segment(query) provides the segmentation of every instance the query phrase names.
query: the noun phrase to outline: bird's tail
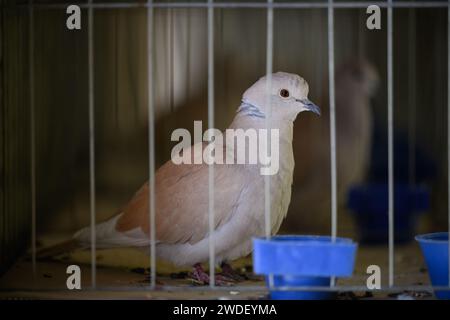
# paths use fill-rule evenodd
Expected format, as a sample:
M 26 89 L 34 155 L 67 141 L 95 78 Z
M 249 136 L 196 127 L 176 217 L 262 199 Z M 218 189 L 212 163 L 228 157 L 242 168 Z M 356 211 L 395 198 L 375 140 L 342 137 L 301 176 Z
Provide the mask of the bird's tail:
M 108 220 L 97 224 L 95 227 L 95 235 L 96 241 L 95 248 L 100 249 L 133 246 L 144 246 L 148 245 L 148 240 L 146 236 L 142 236 L 139 232 L 136 236 L 133 232 L 129 233 L 122 233 L 115 230 L 116 223 L 120 216 L 120 214 Z M 86 227 L 76 232 L 72 239 L 60 243 L 37 251 L 37 259 L 46 259 L 53 258 L 64 253 L 68 253 L 77 249 L 86 249 L 90 247 L 91 243 L 91 227 Z
M 36 255 L 37 259 L 41 260 L 50 259 L 54 258 L 62 254 L 71 252 L 73 250 L 82 248 L 81 244 L 80 243 L 77 239 L 70 239 L 48 247 L 43 248 L 37 251 Z

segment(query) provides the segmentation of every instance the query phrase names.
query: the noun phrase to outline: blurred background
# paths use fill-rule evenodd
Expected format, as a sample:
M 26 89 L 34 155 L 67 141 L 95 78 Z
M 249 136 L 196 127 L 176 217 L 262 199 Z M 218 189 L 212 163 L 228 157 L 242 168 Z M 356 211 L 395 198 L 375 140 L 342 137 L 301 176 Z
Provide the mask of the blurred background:
M 29 39 L 29 10 L 17 1 L 3 0 L 0 28 L 1 28 L 0 207 L 0 273 L 5 271 L 30 247 L 30 196 L 30 44 L 34 49 L 36 195 L 38 239 L 50 234 L 68 235 L 89 224 L 89 172 L 87 11 L 82 9 L 82 30 L 70 31 L 65 27 L 67 16 L 64 9 L 37 8 L 34 12 L 34 40 Z M 447 8 L 402 8 L 394 10 L 394 139 L 395 183 L 417 206 L 396 209 L 405 211 L 405 233 L 398 241 L 407 242 L 419 231 L 444 231 L 447 220 Z M 381 244 L 386 241 L 387 215 L 387 195 L 384 191 L 387 183 L 387 37 L 386 9 L 381 9 L 381 30 L 367 30 L 365 9 L 335 9 L 335 37 L 338 197 L 338 235 Z M 112 216 L 148 178 L 147 57 L 146 8 L 95 10 L 94 34 L 96 210 L 98 222 Z M 293 145 L 296 163 L 291 205 L 281 233 L 329 234 L 331 226 L 327 26 L 327 11 L 323 9 L 279 10 L 274 11 L 274 70 L 300 74 L 309 82 L 309 98 L 324 110 L 321 119 L 303 113 L 296 119 Z M 156 163 L 158 167 L 170 158 L 170 133 L 177 128 L 193 129 L 193 120 L 207 121 L 207 14 L 205 9 L 156 9 L 154 24 L 155 69 L 154 74 L 156 118 Z M 266 9 L 216 9 L 214 18 L 215 82 L 215 126 L 222 130 L 230 124 L 245 89 L 266 73 Z M 364 232 L 374 216 L 383 223 L 369 238 Z M 367 199 L 366 190 L 374 186 L 379 191 L 375 199 Z M 372 201 L 381 205 L 379 211 L 363 206 Z M 363 215 L 369 211 L 373 213 L 369 218 Z

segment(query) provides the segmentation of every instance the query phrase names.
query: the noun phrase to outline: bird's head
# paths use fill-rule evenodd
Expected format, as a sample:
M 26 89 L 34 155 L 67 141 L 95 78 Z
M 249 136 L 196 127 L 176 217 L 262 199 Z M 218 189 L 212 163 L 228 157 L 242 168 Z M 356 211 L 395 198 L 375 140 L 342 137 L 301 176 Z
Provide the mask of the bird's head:
M 268 81 L 267 77 L 262 77 L 248 89 L 244 92 L 242 100 L 244 105 L 248 105 L 248 108 L 254 110 L 250 113 L 264 117 L 271 110 L 271 117 L 275 120 L 287 120 L 294 121 L 299 112 L 310 111 L 320 115 L 320 108 L 313 103 L 308 98 L 308 94 L 309 90 L 308 83 L 301 77 L 297 75 L 283 72 L 278 72 L 271 75 L 271 89 L 268 88 Z

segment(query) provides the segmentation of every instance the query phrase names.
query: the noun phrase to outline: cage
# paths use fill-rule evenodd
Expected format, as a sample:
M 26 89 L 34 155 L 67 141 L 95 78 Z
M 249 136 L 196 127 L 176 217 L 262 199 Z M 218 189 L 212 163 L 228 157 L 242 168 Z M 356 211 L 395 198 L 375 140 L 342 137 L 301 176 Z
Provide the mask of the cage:
M 177 127 L 194 131 L 194 121 L 203 121 L 203 127 L 225 130 L 235 115 L 243 92 L 260 77 L 280 70 L 301 75 L 309 82 L 309 97 L 323 109 L 321 118 L 303 112 L 295 121 L 292 141 L 295 163 L 290 204 L 279 234 L 308 234 L 350 238 L 360 241 L 353 277 L 346 279 L 332 279 L 330 286 L 307 289 L 335 292 L 339 299 L 407 298 L 431 299 L 433 290 L 419 246 L 413 239 L 415 234 L 450 230 L 448 209 L 449 193 L 449 77 L 450 10 L 448 1 L 283 1 L 169 1 L 39 1 L 2 1 L 1 23 L 1 129 L 0 296 L 43 298 L 222 298 L 265 299 L 268 291 L 263 278 L 253 276 L 251 256 L 242 257 L 231 264 L 244 277 L 229 287 L 215 284 L 215 242 L 208 243 L 210 285 L 196 285 L 189 277 L 190 269 L 180 268 L 156 257 L 155 204 L 159 201 L 154 189 L 156 172 L 170 157 L 174 142 L 169 138 Z M 84 250 L 69 250 L 51 259 L 39 259 L 39 250 L 70 238 L 78 230 L 114 216 L 147 179 L 150 184 L 148 217 L 150 224 L 148 244 L 143 252 L 128 248 L 96 248 L 96 228 L 91 228 L 91 245 Z M 213 168 L 208 175 L 208 211 L 205 224 L 214 232 L 214 201 L 220 201 L 221 194 L 215 193 Z M 261 186 L 267 239 L 273 236 L 266 226 L 271 216 L 269 178 Z M 81 267 L 81 290 L 69 290 L 66 283 L 70 264 Z M 421 203 L 400 214 L 415 198 L 397 196 L 398 187 L 423 191 Z M 381 288 L 367 287 L 370 265 L 381 269 Z M 80 28 L 68 29 L 69 5 L 80 7 Z M 369 5 L 380 7 L 380 28 L 368 29 Z M 371 204 L 382 206 L 370 216 L 366 215 Z

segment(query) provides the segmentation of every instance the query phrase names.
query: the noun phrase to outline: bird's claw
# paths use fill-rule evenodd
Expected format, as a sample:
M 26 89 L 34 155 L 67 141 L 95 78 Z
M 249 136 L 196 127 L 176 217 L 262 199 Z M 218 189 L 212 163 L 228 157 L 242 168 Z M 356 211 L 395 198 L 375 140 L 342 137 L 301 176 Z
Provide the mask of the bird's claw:
M 210 284 L 210 279 L 209 274 L 204 271 L 200 263 L 193 266 L 193 271 L 190 275 L 190 278 L 192 281 L 194 285 L 206 285 Z M 232 286 L 236 282 L 235 280 L 231 278 L 221 274 L 216 274 L 214 280 L 215 278 L 215 285 L 220 286 Z

